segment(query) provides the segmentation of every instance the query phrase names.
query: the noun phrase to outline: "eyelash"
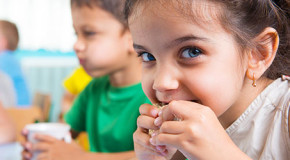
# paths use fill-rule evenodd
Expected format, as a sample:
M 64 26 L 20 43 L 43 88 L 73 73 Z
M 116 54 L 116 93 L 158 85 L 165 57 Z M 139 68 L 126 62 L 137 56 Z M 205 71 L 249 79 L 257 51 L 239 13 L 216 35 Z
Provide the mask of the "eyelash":
M 148 62 L 150 61 L 145 61 L 143 57 L 142 56 L 147 53 L 151 55 L 153 58 L 154 56 L 152 54 L 148 52 L 137 52 L 139 58 L 140 57 L 141 58 L 143 62 Z M 154 59 L 155 59 L 156 58 L 154 58 Z
M 190 60 L 194 59 L 198 57 L 202 54 L 203 54 L 203 50 L 197 47 L 193 46 L 188 46 L 181 48 L 179 52 L 178 53 L 180 59 L 186 60 Z M 143 62 L 149 62 L 154 60 L 144 60 L 144 57 L 141 57 L 145 54 L 150 54 L 154 59 L 155 60 L 154 56 L 151 53 L 147 52 L 137 52 L 138 56 L 139 57 L 141 58 Z M 182 54 L 187 50 L 191 51 L 188 54 L 190 55 L 186 57 L 182 57 Z M 191 52 L 193 51 L 196 53 Z M 148 58 L 150 59 L 151 58 L 147 57 Z
M 148 53 L 146 52 L 137 52 L 137 57 L 141 57 L 144 53 Z
M 182 48 L 181 48 L 179 52 L 179 57 L 182 59 L 188 59 L 186 58 L 192 59 L 197 57 L 201 55 L 202 54 L 204 54 L 204 51 L 198 47 L 194 46 L 187 46 Z M 183 52 L 187 50 L 196 51 L 196 53 L 199 55 L 192 57 L 185 57 L 187 58 L 181 57 Z

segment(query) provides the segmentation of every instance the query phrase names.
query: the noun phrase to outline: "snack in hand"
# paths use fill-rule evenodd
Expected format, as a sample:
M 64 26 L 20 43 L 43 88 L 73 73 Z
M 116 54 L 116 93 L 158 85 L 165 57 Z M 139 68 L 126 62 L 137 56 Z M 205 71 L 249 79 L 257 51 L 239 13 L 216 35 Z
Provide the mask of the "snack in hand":
M 166 105 L 163 103 L 157 103 L 152 105 L 155 106 L 159 109 L 161 109 Z M 156 130 L 150 129 L 149 128 L 148 134 L 151 136 L 155 131 Z

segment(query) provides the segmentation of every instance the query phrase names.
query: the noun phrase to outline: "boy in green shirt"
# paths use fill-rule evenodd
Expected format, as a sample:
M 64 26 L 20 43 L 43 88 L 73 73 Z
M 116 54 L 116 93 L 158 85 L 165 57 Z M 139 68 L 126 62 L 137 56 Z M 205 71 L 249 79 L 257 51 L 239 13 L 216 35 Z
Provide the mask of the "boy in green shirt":
M 136 120 L 139 115 L 138 106 L 144 103 L 150 103 L 143 93 L 140 82 L 139 83 L 124 87 L 118 87 L 112 86 L 109 80 L 109 76 L 105 76 L 100 78 L 94 79 L 92 81 L 78 97 L 75 102 L 72 108 L 65 116 L 65 121 L 70 124 L 73 130 L 80 131 L 87 131 L 89 137 L 90 151 L 95 152 L 120 152 L 133 150 L 132 134 L 136 129 Z
M 124 5 L 124 0 L 71 0 L 73 25 L 77 35 L 77 40 L 74 46 L 74 49 L 81 65 L 90 76 L 95 77 L 80 95 L 76 100 L 71 110 L 65 116 L 65 120 L 75 132 L 87 131 L 89 136 L 90 150 L 97 153 L 90 153 L 83 151 L 80 147 L 75 144 L 67 144 L 52 137 L 41 135 L 34 137 L 41 142 L 34 145 L 30 143 L 24 144 L 25 150 L 23 153 L 24 158 L 29 159 L 33 151 L 41 151 L 37 158 L 42 159 L 75 160 L 87 159 L 85 160 L 96 159 L 108 160 L 113 159 L 127 159 L 135 156 L 133 149 L 133 133 L 137 127 L 136 121 L 139 114 L 138 110 L 141 104 L 149 102 L 142 90 L 141 83 L 141 62 L 133 48 L 131 35 L 122 12 Z

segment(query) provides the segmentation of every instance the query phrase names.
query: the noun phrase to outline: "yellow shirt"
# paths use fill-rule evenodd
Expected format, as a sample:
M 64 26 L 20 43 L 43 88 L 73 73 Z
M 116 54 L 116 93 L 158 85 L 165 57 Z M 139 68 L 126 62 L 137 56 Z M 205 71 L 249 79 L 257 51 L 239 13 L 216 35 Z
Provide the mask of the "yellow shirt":
M 69 77 L 64 80 L 64 84 L 63 84 L 67 91 L 71 93 L 71 94 L 78 95 L 87 85 L 91 80 L 93 78 L 91 77 L 87 74 L 83 68 L 84 67 L 80 67 L 76 69 Z

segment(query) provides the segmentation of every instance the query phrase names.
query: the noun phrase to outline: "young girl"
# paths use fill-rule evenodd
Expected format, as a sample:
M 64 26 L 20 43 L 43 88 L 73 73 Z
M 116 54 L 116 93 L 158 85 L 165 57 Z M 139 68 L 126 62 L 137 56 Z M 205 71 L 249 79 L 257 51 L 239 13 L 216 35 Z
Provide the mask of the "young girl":
M 138 127 L 134 134 L 135 151 L 139 159 L 167 159 L 174 158 L 180 152 L 188 159 L 276 159 L 283 160 L 290 159 L 289 118 L 289 100 L 290 94 L 288 81 L 279 77 L 283 74 L 289 75 L 289 28 L 287 16 L 278 5 L 270 0 L 235 0 L 231 1 L 215 0 L 158 0 L 153 1 L 141 0 L 127 0 L 125 11 L 133 38 L 135 49 L 143 61 L 143 67 L 142 86 L 145 93 L 152 103 L 161 103 L 166 105 L 160 112 L 155 106 L 145 104 L 140 107 L 140 115 L 137 121 Z M 157 130 L 152 134 L 148 134 L 148 130 Z M 282 4 L 286 7 L 286 2 L 278 1 Z
M 90 76 L 95 77 L 79 95 L 73 105 L 64 118 L 67 123 L 71 125 L 72 130 L 77 132 L 86 131 L 89 137 L 90 151 L 95 153 L 87 153 L 74 144 L 68 144 L 48 136 L 38 135 L 36 137 L 40 142 L 33 145 L 27 142 L 24 146 L 27 151 L 22 153 L 25 158 L 30 159 L 33 152 L 41 151 L 37 159 L 80 160 L 100 159 L 105 160 L 126 159 L 134 157 L 134 149 L 132 136 L 137 127 L 136 120 L 139 115 L 139 106 L 144 103 L 149 102 L 141 87 L 141 70 L 142 64 L 134 51 L 132 39 L 122 12 L 125 4 L 124 0 L 71 0 L 71 6 L 73 25 L 77 35 L 77 39 L 74 48 L 81 65 Z

